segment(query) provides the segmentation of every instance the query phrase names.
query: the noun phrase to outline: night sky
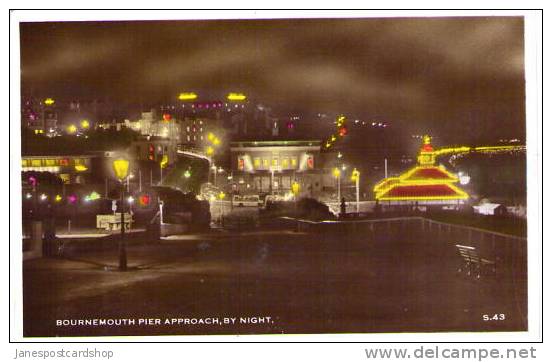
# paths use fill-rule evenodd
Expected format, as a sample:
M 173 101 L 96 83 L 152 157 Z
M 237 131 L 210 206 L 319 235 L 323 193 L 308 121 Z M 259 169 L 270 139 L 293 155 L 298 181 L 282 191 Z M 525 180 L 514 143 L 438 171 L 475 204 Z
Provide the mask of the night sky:
M 209 99 L 219 99 L 228 91 L 246 92 L 251 98 L 272 106 L 279 116 L 297 112 L 304 114 L 329 113 L 344 113 L 352 117 L 388 120 L 410 132 L 429 130 L 450 141 L 468 137 L 473 132 L 491 137 L 514 136 L 523 137 L 525 128 L 524 61 L 523 19 L 519 17 L 480 17 L 474 18 L 333 19 L 212 21 L 25 23 L 21 25 L 22 92 L 62 99 L 107 98 L 125 103 L 154 103 L 175 98 L 180 91 L 195 91 Z

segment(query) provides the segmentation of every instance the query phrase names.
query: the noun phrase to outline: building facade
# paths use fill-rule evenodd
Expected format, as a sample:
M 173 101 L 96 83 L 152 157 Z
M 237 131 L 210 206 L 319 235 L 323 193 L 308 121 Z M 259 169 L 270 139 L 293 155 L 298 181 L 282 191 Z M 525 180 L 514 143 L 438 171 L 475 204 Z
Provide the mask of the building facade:
M 321 141 L 317 140 L 290 141 L 282 140 L 280 141 L 242 141 L 232 142 L 230 146 L 231 156 L 232 184 L 232 191 L 240 193 L 253 194 L 281 194 L 290 193 L 293 181 L 299 183 L 301 195 L 315 197 L 322 189 L 322 182 L 324 171 L 321 159 L 320 147 Z

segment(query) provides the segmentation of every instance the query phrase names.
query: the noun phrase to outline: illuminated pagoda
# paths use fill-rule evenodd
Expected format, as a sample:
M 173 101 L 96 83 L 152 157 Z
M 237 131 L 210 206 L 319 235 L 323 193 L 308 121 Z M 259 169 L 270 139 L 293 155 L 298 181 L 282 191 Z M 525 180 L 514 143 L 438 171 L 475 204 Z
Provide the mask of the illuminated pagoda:
M 375 198 L 379 201 L 386 201 L 395 204 L 409 204 L 413 203 L 422 204 L 462 204 L 469 196 L 467 193 L 455 185 L 460 180 L 456 176 L 448 171 L 442 166 L 436 166 L 435 163 L 439 150 L 434 150 L 431 144 L 431 137 L 426 135 L 423 139 L 423 144 L 421 148 L 417 159 L 418 165 L 397 177 L 385 178 L 374 186 Z

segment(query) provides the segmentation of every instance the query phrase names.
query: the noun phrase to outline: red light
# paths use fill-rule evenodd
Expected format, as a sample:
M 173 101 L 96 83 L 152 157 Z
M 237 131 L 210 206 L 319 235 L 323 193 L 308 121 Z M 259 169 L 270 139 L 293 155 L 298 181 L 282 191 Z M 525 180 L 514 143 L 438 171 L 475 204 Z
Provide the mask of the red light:
M 347 128 L 344 126 L 340 128 L 339 131 L 339 135 L 342 137 L 346 135 L 347 133 Z
M 163 114 L 163 118 L 166 122 L 170 121 L 172 117 L 171 116 L 170 114 Z
M 138 201 L 139 201 L 140 206 L 147 206 L 149 205 L 151 200 L 149 195 L 145 194 L 144 194 L 140 196 Z

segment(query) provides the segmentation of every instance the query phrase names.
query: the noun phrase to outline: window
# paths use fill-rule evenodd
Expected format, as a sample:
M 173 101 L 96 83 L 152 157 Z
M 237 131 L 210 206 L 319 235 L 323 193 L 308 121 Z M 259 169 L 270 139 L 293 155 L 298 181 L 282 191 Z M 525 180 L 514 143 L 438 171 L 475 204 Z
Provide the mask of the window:
M 273 157 L 272 160 L 272 167 L 278 167 L 278 163 L 279 159 L 277 157 Z
M 267 169 L 268 169 L 269 165 L 269 160 L 266 158 L 264 158 L 263 161 L 263 167 Z
M 282 158 L 282 168 L 288 168 L 289 166 L 289 160 L 288 158 L 284 158 L 283 160 Z
M 259 157 L 255 157 L 254 160 L 254 168 L 256 169 L 260 168 L 261 164 L 261 161 Z
M 297 166 L 297 159 L 296 157 L 292 157 L 291 160 L 291 164 L 292 168 L 296 168 Z

